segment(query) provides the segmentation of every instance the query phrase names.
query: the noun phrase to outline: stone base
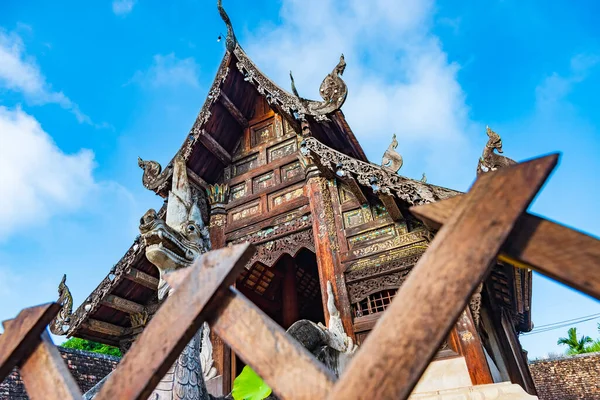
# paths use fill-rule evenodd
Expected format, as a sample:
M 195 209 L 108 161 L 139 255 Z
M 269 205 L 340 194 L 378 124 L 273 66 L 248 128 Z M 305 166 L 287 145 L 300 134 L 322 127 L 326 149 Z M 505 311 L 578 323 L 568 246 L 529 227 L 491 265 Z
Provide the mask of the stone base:
M 412 394 L 409 398 L 411 400 L 521 400 L 534 400 L 539 399 L 526 393 L 522 387 L 516 384 L 512 384 L 507 382 L 493 384 L 472 386 L 445 390 L 441 390 L 433 392 L 419 393 Z

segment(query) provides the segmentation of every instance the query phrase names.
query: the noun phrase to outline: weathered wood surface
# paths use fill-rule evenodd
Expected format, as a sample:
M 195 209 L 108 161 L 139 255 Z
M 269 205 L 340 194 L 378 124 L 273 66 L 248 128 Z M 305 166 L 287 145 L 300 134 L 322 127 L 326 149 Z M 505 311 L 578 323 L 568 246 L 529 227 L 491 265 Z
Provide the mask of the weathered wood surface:
M 212 328 L 231 348 L 240 358 L 254 369 L 272 388 L 275 393 L 282 399 L 316 399 L 325 398 L 332 388 L 336 377 L 320 363 L 303 347 L 295 340 L 286 334 L 283 329 L 256 306 L 235 289 L 230 287 L 228 295 L 215 319 L 208 320 Z
M 303 347 L 292 338 L 276 323 L 272 320 L 259 308 L 236 289 L 232 287 L 223 296 L 220 307 L 207 316 L 207 320 L 213 331 L 245 362 L 249 365 L 268 383 L 281 399 L 308 399 L 323 398 L 331 389 L 336 377 L 319 362 Z M 189 270 L 182 270 L 168 277 L 169 284 L 175 288 L 188 279 Z
M 343 271 L 341 259 L 338 230 L 335 225 L 331 195 L 325 179 L 317 173 L 316 166 L 313 166 L 312 171 L 306 172 L 309 176 L 305 188 L 305 194 L 308 199 L 313 221 L 313 230 L 315 250 L 317 260 L 320 286 L 325 321 L 329 322 L 329 314 L 327 304 L 327 281 L 331 281 L 344 329 L 353 340 L 355 340 L 350 305 L 345 284 L 342 280 L 337 278 Z
M 38 344 L 33 352 L 22 364 L 20 368 L 20 374 L 26 389 L 28 395 L 31 400 L 42 400 L 53 399 L 68 400 L 81 399 L 82 394 L 75 380 L 68 369 L 58 350 L 51 340 L 48 334 L 44 332 Z
M 200 142 L 224 165 L 228 165 L 232 162 L 232 157 L 230 153 L 226 150 L 207 132 L 203 130 L 199 137 Z
M 158 383 L 174 362 L 185 346 L 200 327 L 203 321 L 201 313 L 206 312 L 221 303 L 222 299 L 221 295 L 228 286 L 232 284 L 252 253 L 252 247 L 249 243 L 233 246 L 203 254 L 190 269 L 187 279 L 178 286 L 176 291 L 166 300 L 98 394 L 97 400 L 122 399 L 131 399 L 146 400 Z
M 11 372 L 16 365 L 27 357 L 35 347 L 39 341 L 41 335 L 45 330 L 47 326 L 56 315 L 60 309 L 60 305 L 56 303 L 50 303 L 34 307 L 23 309 L 15 319 L 2 322 L 5 330 L 0 337 L 0 381 L 3 381 Z
M 330 398 L 346 400 L 364 398 L 365 393 L 376 399 L 407 399 L 459 315 L 464 309 L 470 296 L 489 271 L 492 262 L 517 221 L 530 203 L 556 164 L 559 156 L 551 155 L 485 175 L 476 181 L 467 198 L 439 232 L 365 342 L 332 392 Z
M 508 240 L 503 245 L 499 259 L 511 263 L 516 266 L 527 267 L 535 270 L 600 300 L 600 240 L 580 232 L 536 216 L 527 213 L 521 216 Z M 436 229 L 447 222 L 453 214 L 471 194 L 467 194 L 422 206 L 411 208 L 411 212 L 421 219 L 429 226 Z
M 226 108 L 229 113 L 238 123 L 242 128 L 246 128 L 249 124 L 248 121 L 241 111 L 235 105 L 223 91 L 220 91 L 219 98 L 220 103 Z

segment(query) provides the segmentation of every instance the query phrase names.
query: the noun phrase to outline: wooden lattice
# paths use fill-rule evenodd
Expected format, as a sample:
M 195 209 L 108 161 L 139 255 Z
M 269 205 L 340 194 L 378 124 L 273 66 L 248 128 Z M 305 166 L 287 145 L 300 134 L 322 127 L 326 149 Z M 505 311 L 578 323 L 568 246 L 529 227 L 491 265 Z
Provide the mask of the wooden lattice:
M 526 209 L 556 164 L 559 156 L 551 155 L 481 176 L 468 194 L 410 210 L 429 225 L 440 230 L 342 376 L 338 380 L 259 309 L 231 286 L 252 253 L 251 245 L 245 244 L 206 253 L 190 268 L 173 273 L 168 279 L 175 292 L 164 303 L 101 390 L 97 399 L 146 399 L 205 319 L 211 324 L 214 331 L 284 399 L 395 399 L 408 397 L 478 285 L 487 275 L 497 259 L 536 270 L 600 300 L 600 240 L 526 213 Z M 60 308 L 55 303 L 24 309 L 15 319 L 4 323 L 5 332 L 0 338 L 0 380 L 4 379 L 15 366 L 19 366 L 28 393 L 32 399 L 81 399 L 81 394 L 44 329 Z

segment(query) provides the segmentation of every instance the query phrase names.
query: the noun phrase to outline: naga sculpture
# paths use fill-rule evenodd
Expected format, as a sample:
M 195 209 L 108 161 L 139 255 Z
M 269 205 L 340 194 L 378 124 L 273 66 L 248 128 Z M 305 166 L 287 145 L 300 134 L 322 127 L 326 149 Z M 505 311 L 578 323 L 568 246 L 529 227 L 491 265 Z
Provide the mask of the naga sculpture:
M 144 187 L 150 190 L 156 191 L 158 190 L 168 183 L 168 179 L 170 178 L 171 167 L 170 165 L 163 171 L 161 166 L 158 162 L 154 161 L 146 161 L 138 157 L 138 166 L 143 169 L 144 173 L 143 172 L 142 182 Z
M 504 156 L 494 153 L 494 149 L 498 151 L 498 153 L 503 153 L 501 136 L 486 126 L 486 133 L 489 138 L 483 152 L 482 156 L 479 160 L 477 168 L 477 175 L 487 172 L 494 171 L 501 168 L 516 164 L 516 161 Z
M 56 335 L 64 335 L 69 325 L 72 313 L 73 299 L 69 289 L 66 283 L 66 275 L 65 273 L 58 287 L 59 298 L 56 302 L 62 306 L 56 317 L 50 322 L 49 328 L 52 333 Z
M 172 290 L 164 279 L 164 275 L 170 271 L 190 266 L 200 254 L 204 253 L 210 249 L 209 233 L 202 217 L 201 207 L 205 207 L 205 198 L 202 192 L 194 192 L 188 181 L 186 164 L 182 156 L 176 156 L 173 163 L 173 175 L 171 188 L 169 192 L 166 217 L 164 221 L 158 218 L 155 210 L 149 210 L 141 220 L 140 231 L 146 246 L 146 256 L 159 270 L 158 298 L 161 302 Z M 201 367 L 201 344 L 204 329 L 200 329 L 195 335 L 174 364 L 161 381 L 153 393 L 152 400 L 197 399 L 207 394 Z
M 384 154 L 382 158 L 382 167 L 383 167 L 394 173 L 398 173 L 403 164 L 403 159 L 401 155 L 395 150 L 397 148 L 398 144 L 395 133 L 391 142 Z

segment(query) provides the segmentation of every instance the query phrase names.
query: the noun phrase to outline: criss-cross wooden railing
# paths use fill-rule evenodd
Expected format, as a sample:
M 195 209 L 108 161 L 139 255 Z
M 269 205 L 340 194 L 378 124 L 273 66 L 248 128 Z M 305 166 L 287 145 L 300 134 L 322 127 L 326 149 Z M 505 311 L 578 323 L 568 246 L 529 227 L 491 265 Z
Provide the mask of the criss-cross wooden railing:
M 211 324 L 215 332 L 284 399 L 407 399 L 478 284 L 485 278 L 497 258 L 538 271 L 600 300 L 600 240 L 526 213 L 526 209 L 557 163 L 558 155 L 550 155 L 481 176 L 467 194 L 410 210 L 433 227 L 441 229 L 342 376 L 337 379 L 257 307 L 234 288 L 230 286 L 253 251 L 248 243 L 206 253 L 191 268 L 173 273 L 167 278 L 176 291 L 165 302 L 98 394 L 97 399 L 146 399 L 205 319 Z M 0 382 L 17 365 L 31 399 L 81 399 L 80 391 L 44 329 L 60 308 L 53 303 L 23 310 L 15 319 L 4 323 L 5 332 L 0 338 Z

